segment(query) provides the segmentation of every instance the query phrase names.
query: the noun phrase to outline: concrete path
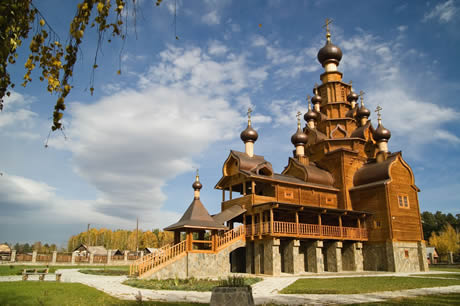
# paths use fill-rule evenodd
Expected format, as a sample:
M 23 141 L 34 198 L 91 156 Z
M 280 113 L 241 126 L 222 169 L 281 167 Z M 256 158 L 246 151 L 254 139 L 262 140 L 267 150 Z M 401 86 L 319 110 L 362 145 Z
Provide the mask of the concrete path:
M 460 292 L 460 286 L 456 286 L 416 289 L 360 294 L 279 294 L 278 292 L 295 281 L 300 278 L 319 278 L 369 276 L 407 276 L 411 274 L 407 273 L 372 273 L 366 272 L 361 274 L 329 273 L 320 276 L 313 274 L 307 274 L 300 276 L 291 276 L 287 274 L 277 277 L 264 277 L 263 281 L 253 285 L 253 293 L 256 304 L 261 304 L 272 303 L 286 305 L 303 305 L 307 304 L 320 305 L 335 303 L 336 304 L 345 304 L 384 301 L 386 299 L 448 293 Z M 160 290 L 139 289 L 121 284 L 128 277 L 124 276 L 101 276 L 78 273 L 78 269 L 63 269 L 56 272 L 62 273 L 62 282 L 79 283 L 88 285 L 120 299 L 124 299 L 135 300 L 137 296 L 141 295 L 143 300 L 150 300 L 174 302 L 192 302 L 209 303 L 211 296 L 210 292 Z M 20 281 L 22 276 L 2 276 L 0 281 Z M 52 274 L 46 276 L 45 281 L 54 281 L 56 277 Z M 426 274 L 449 274 L 449 272 L 432 271 Z M 29 280 L 38 280 L 38 276 L 30 276 Z

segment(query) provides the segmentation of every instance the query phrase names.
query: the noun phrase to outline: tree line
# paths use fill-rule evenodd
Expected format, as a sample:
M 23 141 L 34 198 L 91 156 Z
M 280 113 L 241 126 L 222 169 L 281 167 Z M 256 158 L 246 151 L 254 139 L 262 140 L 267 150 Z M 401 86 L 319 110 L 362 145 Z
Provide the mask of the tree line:
M 88 231 L 85 231 L 70 237 L 67 244 L 67 251 L 71 252 L 81 244 L 84 244 L 88 246 L 103 246 L 107 249 L 115 249 L 135 251 L 137 249 L 141 250 L 147 247 L 157 248 L 172 243 L 174 239 L 174 235 L 172 232 L 162 231 L 160 229 L 156 229 L 144 231 L 140 230 L 136 231 L 118 229 L 113 231 L 109 229 L 103 228 L 99 229 L 93 228 Z
M 26 253 L 30 253 L 36 250 L 39 253 L 44 254 L 51 253 L 58 250 L 58 249 L 55 243 L 51 244 L 46 243 L 42 244 L 43 243 L 39 241 L 32 244 L 26 243 L 22 243 L 24 244 L 16 243 L 13 247 L 12 245 L 10 249 L 18 251 L 16 252 L 22 254 Z
M 460 250 L 460 237 L 459 233 L 460 229 L 460 214 L 458 214 L 454 217 L 451 213 L 445 214 L 439 211 L 434 214 L 427 211 L 421 214 L 422 226 L 425 240 L 427 240 L 429 246 L 434 246 L 441 256 L 446 255 L 451 252 L 455 254 Z

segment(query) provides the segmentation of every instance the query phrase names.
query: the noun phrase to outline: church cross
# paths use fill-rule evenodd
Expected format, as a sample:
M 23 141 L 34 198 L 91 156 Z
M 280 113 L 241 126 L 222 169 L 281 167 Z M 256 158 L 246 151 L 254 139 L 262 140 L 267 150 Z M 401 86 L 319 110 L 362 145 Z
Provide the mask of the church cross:
M 326 18 L 325 24 L 321 27 L 326 28 L 326 32 L 329 33 L 329 24 L 331 24 L 333 20 L 328 18 Z
M 363 97 L 365 93 L 365 92 L 361 90 L 359 94 L 361 102 L 361 105 L 365 105 L 363 103 Z
M 331 24 L 333 20 L 331 19 L 326 18 L 325 25 L 324 23 L 323 28 L 326 28 L 326 36 L 328 41 L 330 41 L 330 38 L 331 34 L 330 36 L 329 24 Z
M 381 115 L 380 112 L 383 108 L 378 105 L 375 111 L 376 112 L 377 112 L 378 119 L 380 120 L 381 119 Z
M 251 113 L 254 111 L 250 108 L 252 107 L 249 107 L 247 112 L 248 120 L 252 119 L 251 118 Z
M 298 122 L 300 125 L 300 120 L 302 119 L 300 119 L 302 114 L 299 110 L 296 115 Z

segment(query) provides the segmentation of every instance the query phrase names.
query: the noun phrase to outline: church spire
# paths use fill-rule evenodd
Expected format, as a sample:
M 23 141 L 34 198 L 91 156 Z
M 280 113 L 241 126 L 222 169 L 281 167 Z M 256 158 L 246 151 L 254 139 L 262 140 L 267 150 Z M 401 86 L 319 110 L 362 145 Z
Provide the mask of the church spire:
M 305 155 L 304 146 L 307 142 L 308 141 L 308 137 L 303 131 L 301 128 L 301 115 L 302 115 L 300 111 L 298 111 L 296 115 L 297 117 L 297 129 L 296 133 L 292 135 L 291 140 L 292 144 L 295 146 L 296 150 L 296 157 L 302 157 Z
M 325 69 L 326 73 L 327 72 L 337 71 L 337 67 L 342 57 L 342 52 L 340 48 L 332 43 L 330 38 L 331 36 L 329 28 L 329 24 L 332 23 L 332 19 L 326 19 L 325 25 L 322 26 L 326 28 L 326 38 L 327 40 L 325 46 L 318 51 L 317 58 L 318 60 Z
M 245 143 L 245 151 L 248 156 L 253 157 L 254 155 L 254 142 L 258 139 L 258 135 L 257 131 L 252 128 L 251 123 L 251 117 L 252 109 L 248 107 L 248 113 L 247 111 L 248 119 L 248 123 L 247 128 L 243 131 L 241 132 L 240 136 L 241 140 Z
M 194 183 L 193 182 L 192 186 L 194 190 L 194 197 L 195 199 L 199 199 L 200 197 L 200 191 L 202 187 L 202 185 L 199 179 L 199 171 L 197 168 L 196 173 L 196 177 Z

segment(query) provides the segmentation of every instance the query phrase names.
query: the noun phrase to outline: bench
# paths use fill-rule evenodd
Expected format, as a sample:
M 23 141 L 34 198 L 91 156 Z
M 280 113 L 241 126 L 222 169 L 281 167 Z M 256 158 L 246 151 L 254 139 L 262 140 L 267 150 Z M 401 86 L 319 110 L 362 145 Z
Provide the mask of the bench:
M 39 275 L 39 280 L 43 281 L 45 277 L 46 274 L 48 274 L 49 270 L 48 268 L 44 269 L 24 269 L 22 275 L 22 280 L 25 281 L 27 280 L 29 275 Z

